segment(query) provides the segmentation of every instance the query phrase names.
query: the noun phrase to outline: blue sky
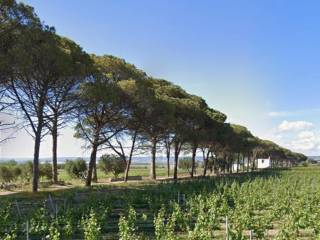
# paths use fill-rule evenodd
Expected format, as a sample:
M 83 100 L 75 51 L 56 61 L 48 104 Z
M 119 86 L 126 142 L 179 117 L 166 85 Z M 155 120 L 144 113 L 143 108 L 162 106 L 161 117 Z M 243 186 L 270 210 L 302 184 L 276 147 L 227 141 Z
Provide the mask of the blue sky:
M 210 106 L 226 113 L 229 121 L 247 126 L 252 132 L 260 137 L 270 139 L 291 149 L 309 154 L 320 154 L 320 126 L 319 122 L 320 110 L 318 95 L 320 88 L 319 80 L 320 76 L 320 1 L 296 1 L 272 0 L 257 1 L 251 0 L 228 1 L 164 0 L 160 1 L 138 0 L 108 0 L 74 0 L 62 1 L 24 0 L 22 1 L 34 7 L 38 15 L 46 24 L 55 26 L 58 33 L 74 40 L 90 53 L 101 54 L 110 54 L 121 57 L 143 69 L 150 75 L 167 79 L 181 86 L 190 92 L 204 97 Z M 81 142 L 72 139 L 72 129 L 66 129 L 60 139 L 60 156 L 77 156 L 85 154 L 80 148 Z M 26 142 L 27 136 L 20 132 L 15 139 L 5 145 L 2 150 L 2 156 L 17 155 L 16 146 Z M 23 144 L 24 148 L 19 150 L 18 156 L 32 155 L 32 144 L 30 140 L 30 144 Z M 50 156 L 50 140 L 46 140 L 41 151 L 41 156 Z

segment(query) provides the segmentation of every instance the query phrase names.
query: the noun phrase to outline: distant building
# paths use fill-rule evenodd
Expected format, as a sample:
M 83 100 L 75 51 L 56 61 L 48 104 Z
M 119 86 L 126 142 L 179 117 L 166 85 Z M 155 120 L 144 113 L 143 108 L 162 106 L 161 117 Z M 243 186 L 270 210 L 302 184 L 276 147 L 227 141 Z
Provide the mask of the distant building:
M 232 166 L 232 172 L 237 172 L 238 166 L 238 164 L 234 163 Z M 239 166 L 239 171 L 240 169 L 240 164 Z
M 263 159 L 257 159 L 257 167 L 258 169 L 262 169 L 271 167 L 271 161 L 270 156 L 269 158 Z

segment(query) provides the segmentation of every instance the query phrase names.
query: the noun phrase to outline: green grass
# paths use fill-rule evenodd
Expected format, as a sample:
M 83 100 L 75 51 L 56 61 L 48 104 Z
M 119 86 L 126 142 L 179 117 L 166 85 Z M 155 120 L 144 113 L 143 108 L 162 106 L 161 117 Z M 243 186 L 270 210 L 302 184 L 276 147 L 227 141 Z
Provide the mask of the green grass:
M 43 178 L 40 179 L 39 189 L 40 195 L 44 192 L 47 193 L 51 192 L 55 192 L 60 189 L 65 187 L 72 188 L 79 188 L 84 187 L 84 179 L 77 179 L 72 177 L 63 169 L 59 169 L 58 174 L 58 178 L 60 182 L 61 186 L 52 186 L 49 179 Z M 142 184 L 149 181 L 148 179 L 150 171 L 148 165 L 133 165 L 130 170 L 129 175 L 129 181 L 126 183 L 122 182 L 121 178 L 123 178 L 124 174 L 120 174 L 116 183 L 117 185 L 126 186 L 130 186 L 132 182 L 133 177 L 142 177 Z M 20 181 L 13 183 L 18 187 L 11 190 L 11 192 L 23 192 L 22 194 L 28 195 L 31 190 L 31 184 L 23 183 L 19 180 Z M 94 185 L 105 184 L 109 184 L 111 179 L 114 179 L 114 176 L 110 173 L 106 174 L 98 169 L 98 183 L 91 183 Z M 167 171 L 166 167 L 162 166 L 157 166 L 156 170 L 157 178 L 167 178 Z M 178 169 L 178 176 L 181 177 L 189 176 L 188 170 Z M 202 173 L 203 168 L 197 169 L 198 173 Z M 173 173 L 173 170 L 170 170 L 170 177 Z

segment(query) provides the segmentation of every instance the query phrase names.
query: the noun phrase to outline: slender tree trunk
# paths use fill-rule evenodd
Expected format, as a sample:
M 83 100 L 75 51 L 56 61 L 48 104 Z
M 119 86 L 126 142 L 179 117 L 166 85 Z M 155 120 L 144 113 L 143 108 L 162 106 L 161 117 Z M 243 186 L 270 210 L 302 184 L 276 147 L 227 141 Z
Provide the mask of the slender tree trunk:
M 251 171 L 254 171 L 255 167 L 255 162 L 257 154 L 253 154 L 252 157 L 252 162 Z
M 197 147 L 198 147 L 197 144 L 194 144 L 192 148 L 192 165 L 191 174 L 191 178 L 195 177 L 194 176 L 195 170 L 195 162 Z
M 40 150 L 41 138 L 42 124 L 39 123 L 38 127 L 37 128 L 37 132 L 35 136 L 34 154 L 33 165 L 33 173 L 32 186 L 32 190 L 33 192 L 37 192 L 38 191 L 39 177 L 39 154 Z
M 99 182 L 98 181 L 97 172 L 97 165 L 96 160 L 97 162 L 96 157 L 94 161 L 93 172 L 92 181 L 95 183 Z
M 57 122 L 58 120 L 56 116 L 52 124 L 52 143 L 53 141 L 52 150 L 52 181 L 53 183 L 57 183 L 58 181 L 58 175 L 57 158 L 57 147 L 58 133 Z
M 174 162 L 173 177 L 174 181 L 177 181 L 178 179 L 178 168 L 179 156 L 181 147 L 179 142 L 177 141 L 175 141 L 174 146 Z
M 239 172 L 240 160 L 240 152 L 238 152 L 237 165 L 237 171 L 236 169 L 237 173 Z
M 233 158 L 234 157 L 229 157 L 231 156 L 227 157 L 227 170 L 229 174 L 232 173 Z
M 205 152 L 204 148 L 202 151 L 203 155 L 204 168 L 203 171 L 203 176 L 206 176 L 207 168 L 208 159 L 206 159 Z
M 137 132 L 135 132 L 132 140 L 132 144 L 128 160 L 126 164 L 125 174 L 124 181 L 126 182 L 128 181 L 128 177 L 131 164 L 133 153 L 135 145 L 137 134 Z
M 131 165 L 131 158 L 129 158 L 127 162 L 125 172 L 124 181 L 127 182 L 128 180 L 130 167 Z
M 170 177 L 170 146 L 168 146 L 166 150 L 167 164 L 167 177 Z
M 250 154 L 248 154 L 247 157 L 247 172 L 249 172 L 250 166 Z
M 227 168 L 226 170 L 227 166 L 227 158 L 225 153 L 223 159 L 224 161 L 223 168 L 223 172 L 225 175 Z
M 205 150 L 203 150 L 203 157 L 204 165 L 203 176 L 206 176 L 207 170 L 207 166 L 209 158 L 210 153 L 209 149 L 208 151 L 205 155 Z M 211 174 L 212 172 L 212 167 L 211 169 Z
M 86 181 L 86 186 L 91 186 L 93 171 L 96 160 L 97 151 L 97 147 L 98 147 L 96 143 L 94 143 L 92 147 L 92 152 L 91 152 L 89 165 L 87 178 Z
M 37 128 L 35 134 L 34 156 L 33 163 L 33 171 L 32 190 L 33 192 L 37 192 L 38 191 L 39 177 L 39 156 L 41 140 L 41 136 L 43 127 L 43 120 L 42 111 L 43 113 L 44 100 L 41 100 L 39 103 L 38 108 L 41 113 L 41 114 L 38 115 L 38 123 Z
M 176 181 L 178 177 L 177 175 L 178 173 L 178 166 L 179 154 L 181 149 L 181 145 L 183 145 L 177 141 L 175 141 L 174 144 L 174 170 L 173 179 Z
M 152 180 L 156 180 L 156 146 L 157 142 L 156 139 L 153 139 L 152 141 L 152 145 L 151 152 L 152 156 L 150 170 L 150 177 Z

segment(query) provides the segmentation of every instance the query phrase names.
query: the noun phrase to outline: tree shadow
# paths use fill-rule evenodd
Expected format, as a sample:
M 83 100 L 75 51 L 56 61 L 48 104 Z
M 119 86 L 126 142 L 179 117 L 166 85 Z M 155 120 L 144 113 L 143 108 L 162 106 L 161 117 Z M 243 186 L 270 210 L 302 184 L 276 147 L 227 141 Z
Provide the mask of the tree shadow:
M 89 199 L 95 199 L 95 200 L 108 198 L 117 199 L 135 199 L 137 202 L 139 197 L 152 199 L 156 198 L 163 199 L 167 198 L 166 202 L 176 198 L 176 196 L 182 193 L 188 195 L 193 195 L 202 194 L 210 192 L 220 191 L 219 189 L 225 185 L 238 184 L 240 185 L 246 182 L 250 182 L 257 179 L 279 178 L 285 169 L 266 169 L 261 171 L 236 173 L 228 174 L 221 174 L 217 176 L 196 176 L 192 178 L 184 176 L 175 180 L 170 178 L 155 180 L 139 180 L 143 178 L 138 177 L 131 181 L 126 182 L 106 183 L 95 184 L 91 187 L 77 186 L 64 186 L 63 188 L 51 189 L 47 189 L 34 193 L 27 191 L 16 192 L 0 196 L 0 201 L 12 202 L 13 201 L 31 201 L 36 202 L 45 200 L 49 197 L 58 199 L 62 198 L 72 202 L 85 202 Z

